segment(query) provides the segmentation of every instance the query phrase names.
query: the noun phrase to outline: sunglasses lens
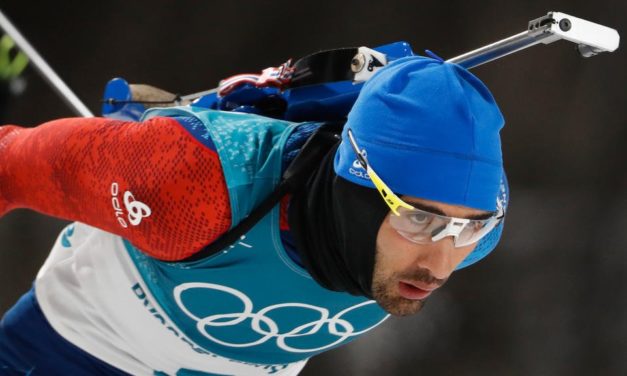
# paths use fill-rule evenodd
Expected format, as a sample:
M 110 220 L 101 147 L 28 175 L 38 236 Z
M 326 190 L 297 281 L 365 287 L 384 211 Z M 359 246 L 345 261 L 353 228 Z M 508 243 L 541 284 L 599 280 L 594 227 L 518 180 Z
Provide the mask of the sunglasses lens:
M 402 236 L 411 241 L 419 243 L 430 243 L 434 232 L 438 232 L 439 228 L 446 227 L 446 221 L 439 216 L 425 211 L 414 209 L 399 208 L 399 215 L 391 214 L 389 218 L 391 226 L 401 234 Z
M 475 243 L 492 230 L 500 221 L 494 217 L 486 220 L 471 220 L 460 226 L 458 222 L 454 224 L 453 218 L 431 213 L 418 209 L 411 209 L 399 208 L 399 215 L 394 215 L 392 213 L 389 217 L 390 225 L 405 238 L 416 243 L 424 244 L 439 240 L 437 237 L 444 231 L 446 235 L 454 237 L 456 247 L 462 247 Z
M 461 232 L 457 238 L 455 242 L 456 247 L 461 247 L 469 245 L 475 243 L 479 241 L 493 229 L 497 226 L 500 221 L 494 217 L 486 220 L 474 221 L 470 221 L 466 226 Z

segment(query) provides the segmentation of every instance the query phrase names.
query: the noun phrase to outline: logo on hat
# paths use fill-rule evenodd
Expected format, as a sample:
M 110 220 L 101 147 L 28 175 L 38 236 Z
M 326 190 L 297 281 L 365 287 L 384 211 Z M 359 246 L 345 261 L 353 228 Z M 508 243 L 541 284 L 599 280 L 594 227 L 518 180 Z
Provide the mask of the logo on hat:
M 369 180 L 370 180 L 370 176 L 369 175 L 361 164 L 358 159 L 355 159 L 352 164 L 352 168 L 349 168 L 349 173 L 353 175 L 362 179 Z M 365 150 L 360 151 L 364 157 L 367 157 L 367 154 Z

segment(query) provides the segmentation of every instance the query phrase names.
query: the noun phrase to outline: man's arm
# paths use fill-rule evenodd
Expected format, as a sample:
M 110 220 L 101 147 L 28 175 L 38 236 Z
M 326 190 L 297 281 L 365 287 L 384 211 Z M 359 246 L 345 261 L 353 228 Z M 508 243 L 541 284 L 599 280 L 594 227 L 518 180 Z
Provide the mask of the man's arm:
M 122 236 L 151 256 L 166 260 L 179 260 L 189 256 L 214 240 L 231 226 L 231 215 L 227 190 L 217 153 L 209 145 L 200 143 L 176 120 L 169 118 L 154 118 L 144 122 L 127 122 L 98 118 L 71 118 L 53 121 L 31 129 L 9 126 L 0 127 L 0 216 L 13 208 L 28 208 L 53 216 L 82 222 Z

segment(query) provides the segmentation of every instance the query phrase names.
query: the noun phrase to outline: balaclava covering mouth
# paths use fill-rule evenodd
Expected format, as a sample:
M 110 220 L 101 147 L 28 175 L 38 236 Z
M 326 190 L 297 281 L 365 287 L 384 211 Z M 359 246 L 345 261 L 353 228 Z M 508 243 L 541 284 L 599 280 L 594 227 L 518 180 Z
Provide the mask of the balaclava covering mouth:
M 295 195 L 290 206 L 290 223 L 295 232 L 297 245 L 308 270 L 321 285 L 332 290 L 370 297 L 378 229 L 389 210 L 365 171 L 358 162 L 346 132 L 351 130 L 360 148 L 366 152 L 369 163 L 385 183 L 397 194 L 495 212 L 507 205 L 507 186 L 503 166 L 499 132 L 505 121 L 491 93 L 481 81 L 461 66 L 415 55 L 394 61 L 379 71 L 364 85 L 344 127 L 341 143 L 328 154 L 310 180 L 305 190 Z M 502 230 L 502 223 L 483 239 L 459 267 L 465 267 L 485 257 L 497 244 Z

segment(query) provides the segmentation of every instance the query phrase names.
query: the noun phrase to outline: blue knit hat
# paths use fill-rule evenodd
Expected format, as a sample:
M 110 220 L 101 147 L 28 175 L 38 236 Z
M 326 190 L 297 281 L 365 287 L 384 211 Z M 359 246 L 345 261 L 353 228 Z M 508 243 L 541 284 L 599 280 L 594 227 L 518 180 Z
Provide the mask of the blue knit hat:
M 342 136 L 342 142 L 335 156 L 334 169 L 338 175 L 354 183 L 369 187 L 375 187 L 357 161 L 346 132 L 351 129 L 360 149 L 365 149 L 368 161 L 380 177 L 396 193 L 494 212 L 503 174 L 501 146 L 499 132 L 505 121 L 491 93 L 481 81 L 465 69 L 457 65 L 425 57 L 413 56 L 396 60 L 376 73 L 363 87 L 357 100 L 350 112 Z

